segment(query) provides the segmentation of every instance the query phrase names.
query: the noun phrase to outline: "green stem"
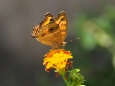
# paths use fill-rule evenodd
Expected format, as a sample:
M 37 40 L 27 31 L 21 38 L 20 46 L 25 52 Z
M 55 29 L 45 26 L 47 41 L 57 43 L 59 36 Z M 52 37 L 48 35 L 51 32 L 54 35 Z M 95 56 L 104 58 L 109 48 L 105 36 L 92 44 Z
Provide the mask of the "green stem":
M 61 75 L 67 86 L 70 86 L 67 80 L 62 73 Z

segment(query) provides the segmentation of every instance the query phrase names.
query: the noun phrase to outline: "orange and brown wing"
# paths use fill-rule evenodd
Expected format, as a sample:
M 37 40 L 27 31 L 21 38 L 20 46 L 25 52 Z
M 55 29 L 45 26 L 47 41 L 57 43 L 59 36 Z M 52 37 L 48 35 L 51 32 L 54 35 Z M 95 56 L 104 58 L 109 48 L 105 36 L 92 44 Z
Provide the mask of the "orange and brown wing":
M 39 27 L 42 27 L 48 24 L 53 21 L 54 21 L 53 16 L 52 14 L 48 12 L 48 13 L 45 14 L 45 18 L 44 19 L 39 25 Z
M 52 46 L 55 48 L 57 48 L 62 45 L 62 44 L 64 41 L 66 37 L 67 31 L 67 20 L 66 15 L 64 11 L 63 11 L 59 13 L 55 19 L 53 17 L 51 13 L 46 13 L 45 16 L 44 20 L 38 25 L 36 25 L 31 35 L 36 38 L 36 39 L 42 43 L 47 45 Z
M 31 32 L 31 36 L 35 38 L 39 36 L 42 30 L 42 26 L 43 27 L 47 25 L 51 22 L 54 21 L 52 14 L 48 12 L 49 13 L 46 13 L 44 18 L 42 22 L 40 23 L 38 24 L 40 25 L 36 25 L 33 29 L 32 34 Z
M 55 23 L 58 24 L 62 35 L 63 41 L 66 37 L 67 31 L 67 20 L 66 13 L 63 11 L 61 11 L 57 16 L 55 19 Z

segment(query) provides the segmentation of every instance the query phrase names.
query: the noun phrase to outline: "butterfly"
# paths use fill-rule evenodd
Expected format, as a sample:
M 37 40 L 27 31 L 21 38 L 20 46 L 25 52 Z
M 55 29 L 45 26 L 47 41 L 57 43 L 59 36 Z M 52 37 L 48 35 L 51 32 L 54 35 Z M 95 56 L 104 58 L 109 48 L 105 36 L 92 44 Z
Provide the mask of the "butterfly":
M 48 12 L 48 13 L 45 14 L 45 17 L 41 23 L 38 24 L 40 25 L 36 25 L 33 29 L 32 34 L 31 32 L 31 36 L 35 38 L 43 44 L 51 46 L 54 48 L 58 48 L 65 45 L 67 43 L 63 41 L 65 40 L 67 33 L 67 20 L 66 13 L 63 11 L 62 11 L 54 18 L 52 14 Z

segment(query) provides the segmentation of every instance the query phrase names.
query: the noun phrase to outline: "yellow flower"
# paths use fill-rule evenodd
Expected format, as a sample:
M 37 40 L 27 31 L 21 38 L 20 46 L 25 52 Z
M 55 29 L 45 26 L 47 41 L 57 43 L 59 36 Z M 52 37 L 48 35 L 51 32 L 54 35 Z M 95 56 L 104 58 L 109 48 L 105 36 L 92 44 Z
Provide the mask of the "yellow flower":
M 73 57 L 71 55 L 70 51 L 67 51 L 63 49 L 53 49 L 49 51 L 45 56 L 43 64 L 44 65 L 46 66 L 45 70 L 47 71 L 51 69 L 52 68 L 56 69 L 55 70 L 55 72 L 62 73 L 62 71 L 66 71 L 66 70 L 69 64 L 71 67 L 71 62 L 68 61 L 68 59 L 72 59 Z

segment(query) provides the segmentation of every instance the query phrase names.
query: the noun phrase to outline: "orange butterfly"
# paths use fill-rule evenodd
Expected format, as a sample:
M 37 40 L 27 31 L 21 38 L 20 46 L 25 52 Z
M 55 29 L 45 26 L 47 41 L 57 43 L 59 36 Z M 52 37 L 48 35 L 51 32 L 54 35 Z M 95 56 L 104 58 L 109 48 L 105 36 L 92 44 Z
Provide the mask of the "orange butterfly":
M 35 38 L 42 43 L 46 45 L 52 46 L 54 48 L 59 48 L 59 47 L 64 45 L 67 43 L 63 41 L 65 40 L 67 33 L 67 20 L 66 13 L 63 11 L 61 11 L 54 19 L 51 13 L 49 13 L 49 12 L 45 14 L 45 18 L 44 19 L 40 24 L 35 26 L 31 34 L 31 36 Z

